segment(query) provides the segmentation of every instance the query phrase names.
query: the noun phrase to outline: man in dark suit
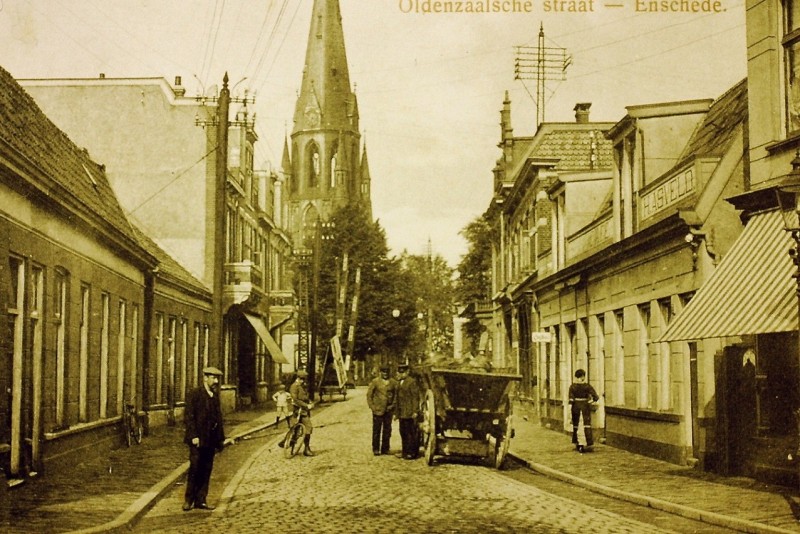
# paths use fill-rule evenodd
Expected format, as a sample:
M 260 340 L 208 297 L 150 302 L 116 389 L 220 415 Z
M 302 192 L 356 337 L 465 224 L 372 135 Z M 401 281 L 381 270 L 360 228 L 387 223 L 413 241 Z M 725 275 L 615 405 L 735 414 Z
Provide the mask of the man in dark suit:
M 398 366 L 396 415 L 399 420 L 399 426 L 402 444 L 402 453 L 397 456 L 411 460 L 417 458 L 419 451 L 419 439 L 417 433 L 417 418 L 420 407 L 420 389 L 414 377 L 410 376 L 408 364 L 402 364 Z
M 184 440 L 189 447 L 190 466 L 188 472 L 183 510 L 188 511 L 194 508 L 209 510 L 215 509 L 206 502 L 215 453 L 223 449 L 225 440 L 219 394 L 219 381 L 223 373 L 217 367 L 205 367 L 203 371 L 203 385 L 191 391 L 187 399 L 184 415 L 186 428 Z

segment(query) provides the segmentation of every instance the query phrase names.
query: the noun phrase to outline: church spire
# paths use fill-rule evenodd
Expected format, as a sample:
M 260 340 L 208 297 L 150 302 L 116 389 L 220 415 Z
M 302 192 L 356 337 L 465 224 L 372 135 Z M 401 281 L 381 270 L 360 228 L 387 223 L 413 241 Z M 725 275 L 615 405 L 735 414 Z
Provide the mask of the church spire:
M 351 89 L 346 56 L 341 14 L 338 0 L 314 0 L 300 94 L 297 100 L 294 117 L 294 133 L 306 130 L 328 129 L 358 131 L 358 117 L 355 108 L 355 97 Z

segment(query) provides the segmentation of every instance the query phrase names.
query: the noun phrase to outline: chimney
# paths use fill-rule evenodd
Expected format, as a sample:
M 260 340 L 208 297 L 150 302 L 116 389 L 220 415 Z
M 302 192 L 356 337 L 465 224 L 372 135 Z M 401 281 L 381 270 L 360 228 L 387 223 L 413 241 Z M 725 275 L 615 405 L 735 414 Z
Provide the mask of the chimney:
M 99 79 L 105 79 L 105 73 L 100 73 L 99 75 Z
M 175 76 L 174 86 L 175 85 L 173 90 L 176 97 L 184 97 L 186 90 L 182 85 L 182 80 L 181 76 Z
M 577 103 L 574 108 L 575 114 L 575 118 L 577 123 L 584 124 L 589 122 L 589 110 L 591 106 L 591 103 Z

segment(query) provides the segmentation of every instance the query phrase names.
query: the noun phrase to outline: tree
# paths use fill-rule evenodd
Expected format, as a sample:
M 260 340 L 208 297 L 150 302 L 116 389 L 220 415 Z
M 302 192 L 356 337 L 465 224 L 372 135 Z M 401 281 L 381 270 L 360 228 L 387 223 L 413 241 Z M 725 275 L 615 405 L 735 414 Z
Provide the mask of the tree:
M 408 343 L 413 332 L 413 322 L 411 311 L 414 307 L 413 299 L 407 290 L 409 282 L 398 260 L 388 257 L 388 248 L 385 232 L 377 221 L 371 221 L 365 209 L 355 203 L 339 209 L 330 219 L 331 227 L 322 245 L 319 291 L 320 339 L 327 340 L 335 334 L 337 287 L 337 272 L 339 276 L 338 283 L 344 283 L 341 275 L 343 258 L 346 251 L 348 259 L 347 286 L 347 304 L 345 308 L 344 323 L 348 325 L 357 268 L 360 268 L 361 276 L 354 350 L 351 356 L 353 360 L 365 361 L 369 354 L 398 355 Z M 392 313 L 394 309 L 400 310 L 400 316 L 394 317 Z
M 484 213 L 469 223 L 461 232 L 468 242 L 468 252 L 463 257 L 457 268 L 459 274 L 455 289 L 458 301 L 464 305 L 487 301 L 491 296 L 491 255 L 493 236 L 492 228 L 488 219 L 488 213 Z M 477 346 L 481 334 L 484 328 L 477 317 L 473 313 L 464 325 L 465 332 L 473 347 Z
M 414 316 L 417 320 L 415 334 L 408 349 L 417 360 L 423 355 L 451 356 L 453 349 L 453 334 L 452 321 L 454 306 L 453 270 L 440 255 L 410 255 L 404 251 L 401 261 L 409 279 L 409 291 L 413 292 L 415 305 Z

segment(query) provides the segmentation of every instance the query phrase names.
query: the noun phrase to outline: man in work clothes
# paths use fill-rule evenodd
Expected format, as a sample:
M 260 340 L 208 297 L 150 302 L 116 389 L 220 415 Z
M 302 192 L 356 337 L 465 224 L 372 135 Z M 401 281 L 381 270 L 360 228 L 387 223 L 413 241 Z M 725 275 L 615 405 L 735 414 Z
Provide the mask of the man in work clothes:
M 414 377 L 410 376 L 408 364 L 401 364 L 398 368 L 398 380 L 396 414 L 399 421 L 399 427 L 402 444 L 402 458 L 412 460 L 417 458 L 419 451 L 419 443 L 417 435 L 417 419 L 420 403 L 420 389 Z
M 188 471 L 183 510 L 188 511 L 194 508 L 209 510 L 215 509 L 206 502 L 215 453 L 223 449 L 225 442 L 222 414 L 220 404 L 218 384 L 223 373 L 217 367 L 205 367 L 203 371 L 203 385 L 191 391 L 187 399 L 184 415 L 186 429 L 184 439 L 189 448 L 190 467 Z
M 392 419 L 392 414 L 395 406 L 397 383 L 389 377 L 389 366 L 382 366 L 380 370 L 380 376 L 374 378 L 369 384 L 366 395 L 368 405 L 373 414 L 372 437 L 372 447 L 374 455 L 389 454 Z
M 578 369 L 575 373 L 576 380 L 571 385 L 568 392 L 569 402 L 571 405 L 571 416 L 573 428 L 572 437 L 572 443 L 576 445 L 578 452 L 583 453 L 585 449 L 579 442 L 578 437 L 578 431 L 580 419 L 583 416 L 583 422 L 587 449 L 593 445 L 593 440 L 591 422 L 591 407 L 599 398 L 593 387 L 586 382 L 586 372 L 582 369 Z

